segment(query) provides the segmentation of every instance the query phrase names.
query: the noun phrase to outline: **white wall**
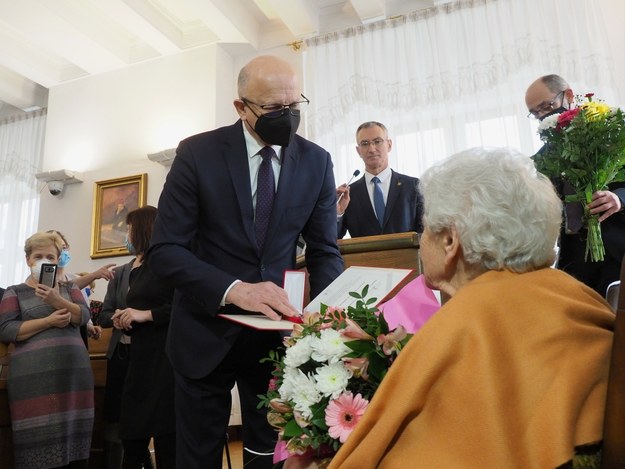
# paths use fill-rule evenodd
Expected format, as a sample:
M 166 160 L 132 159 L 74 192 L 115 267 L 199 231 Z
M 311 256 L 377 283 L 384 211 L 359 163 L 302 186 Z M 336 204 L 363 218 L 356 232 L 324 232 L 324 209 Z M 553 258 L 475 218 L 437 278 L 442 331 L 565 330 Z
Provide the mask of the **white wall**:
M 114 178 L 144 173 L 148 174 L 147 204 L 156 205 L 168 169 L 147 159 L 147 154 L 174 147 L 184 137 L 233 122 L 237 118 L 232 103 L 235 92 L 235 74 L 232 57 L 218 46 L 209 46 L 178 55 L 140 64 L 130 68 L 61 85 L 50 90 L 43 171 L 67 169 L 83 172 L 84 183 L 67 185 L 61 197 L 52 197 L 46 189 L 42 190 L 39 229 L 58 229 L 64 233 L 71 245 L 72 261 L 70 268 L 72 272 L 91 271 L 106 263 L 113 262 L 119 265 L 131 259 L 127 257 L 90 260 L 90 247 L 94 182 Z M 102 299 L 106 290 L 105 281 L 98 281 L 94 295 L 94 299 Z
M 618 97 L 620 102 L 614 103 L 609 103 L 614 105 L 625 106 L 625 60 L 623 60 L 625 53 L 625 1 L 621 0 L 596 0 L 597 8 L 603 17 L 605 29 L 610 45 L 614 68 L 614 83 L 621 84 Z M 600 97 L 599 89 L 597 93 Z

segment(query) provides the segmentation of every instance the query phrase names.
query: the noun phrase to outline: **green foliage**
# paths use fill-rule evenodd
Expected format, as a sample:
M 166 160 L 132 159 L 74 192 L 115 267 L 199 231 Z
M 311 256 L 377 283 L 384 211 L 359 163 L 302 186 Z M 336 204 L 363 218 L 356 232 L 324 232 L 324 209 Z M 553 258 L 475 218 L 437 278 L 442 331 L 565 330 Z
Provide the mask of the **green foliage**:
M 589 213 L 585 205 L 590 203 L 595 192 L 606 189 L 609 183 L 625 181 L 625 120 L 621 109 L 612 108 L 602 103 L 592 102 L 592 95 L 587 95 L 587 101 L 582 103 L 576 108 L 563 113 L 545 118 L 539 126 L 540 138 L 545 144 L 542 150 L 533 157 L 537 170 L 549 177 L 562 179 L 570 183 L 576 194 L 565 197 L 565 202 L 581 202 L 585 210 L 585 216 L 588 226 L 588 238 L 586 252 L 593 262 L 603 260 L 604 251 L 598 217 Z
M 285 354 L 302 339 L 311 336 L 316 340 L 322 335 L 322 330 L 330 328 L 341 332 L 343 342 L 350 351 L 342 356 L 343 363 L 355 360 L 365 367 L 354 372 L 341 393 L 350 393 L 354 396 L 360 394 L 365 400 L 370 400 L 395 359 L 412 335 L 406 334 L 403 328 L 395 335 L 395 331 L 389 331 L 388 323 L 374 305 L 378 302 L 376 298 L 367 298 L 370 287 L 366 284 L 360 292 L 349 292 L 350 296 L 356 300 L 354 305 L 344 310 L 321 305 L 320 312 L 315 314 L 305 313 L 302 324 L 296 326 L 291 337 L 285 339 L 286 350 L 273 351 L 261 362 L 272 363 L 274 367 L 272 383 L 266 394 L 259 396 L 259 407 L 268 407 L 268 418 L 271 424 L 282 432 L 280 438 L 288 443 L 290 449 L 299 451 L 314 450 L 320 455 L 336 452 L 341 445 L 339 440 L 330 437 L 326 420 L 325 412 L 332 399 L 331 395 L 323 395 L 318 402 L 305 406 L 311 411 L 305 422 L 302 414 L 296 410 L 295 396 L 290 400 L 281 400 L 280 387 L 284 381 L 288 369 L 284 362 Z M 314 376 L 318 369 L 329 364 L 315 360 L 315 355 L 311 354 L 298 361 L 297 372 L 309 377 Z M 356 335 L 346 335 L 348 326 Z M 349 371 L 351 364 L 345 365 Z M 310 386 L 317 386 L 313 381 Z M 291 374 L 296 370 L 290 369 Z

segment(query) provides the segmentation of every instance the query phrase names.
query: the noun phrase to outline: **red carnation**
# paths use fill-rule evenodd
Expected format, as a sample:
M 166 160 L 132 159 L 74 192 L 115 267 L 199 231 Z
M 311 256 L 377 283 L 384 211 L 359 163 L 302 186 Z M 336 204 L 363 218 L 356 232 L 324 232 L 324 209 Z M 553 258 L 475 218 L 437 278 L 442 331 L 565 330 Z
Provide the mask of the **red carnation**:
M 569 126 L 572 120 L 576 117 L 580 110 L 579 108 L 575 108 L 564 112 L 559 115 L 556 130 L 560 130 Z

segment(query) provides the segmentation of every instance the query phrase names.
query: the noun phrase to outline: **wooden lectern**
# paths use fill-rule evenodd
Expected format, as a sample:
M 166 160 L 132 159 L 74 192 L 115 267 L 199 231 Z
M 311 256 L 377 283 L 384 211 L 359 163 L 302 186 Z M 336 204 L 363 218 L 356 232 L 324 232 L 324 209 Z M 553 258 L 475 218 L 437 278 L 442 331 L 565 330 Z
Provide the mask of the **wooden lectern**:
M 415 232 L 402 233 L 372 236 L 338 240 L 339 248 L 344 260 L 345 268 L 353 266 L 381 267 L 388 268 L 414 269 L 414 273 L 408 276 L 398 287 L 396 291 L 415 278 L 421 273 L 421 267 L 419 253 L 419 235 Z M 306 264 L 304 256 L 299 256 L 297 260 L 297 270 L 305 270 Z M 308 280 L 307 280 L 304 304 L 308 304 L 310 300 Z

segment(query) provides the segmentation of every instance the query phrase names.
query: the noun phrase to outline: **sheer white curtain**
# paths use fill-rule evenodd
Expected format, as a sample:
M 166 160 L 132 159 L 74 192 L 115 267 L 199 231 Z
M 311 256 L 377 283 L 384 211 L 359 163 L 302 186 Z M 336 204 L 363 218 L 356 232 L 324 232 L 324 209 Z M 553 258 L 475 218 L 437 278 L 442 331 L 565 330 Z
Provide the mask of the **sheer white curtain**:
M 28 271 L 24 258 L 23 248 L 25 239 L 37 230 L 39 210 L 39 196 L 35 174 L 41 169 L 46 119 L 46 109 L 34 112 L 22 117 L 17 117 L 0 120 L 0 286 L 4 287 L 22 282 L 27 276 Z
M 436 161 L 469 147 L 486 145 L 514 147 L 529 155 L 541 146 L 536 134 L 536 122 L 529 121 L 524 101 L 525 90 L 533 80 L 544 74 L 556 73 L 568 79 L 575 92 L 584 93 L 591 90 L 606 100 L 617 99 L 608 43 L 599 13 L 591 0 L 463 0 L 421 11 L 403 17 L 362 26 L 308 40 L 305 61 L 305 90 L 312 103 L 306 115 L 307 137 L 329 150 L 333 156 L 337 185 L 348 180 L 353 170 L 364 167 L 355 150 L 355 128 L 364 121 L 375 120 L 386 124 L 394 144 L 390 157 L 390 166 L 402 173 L 417 176 Z

